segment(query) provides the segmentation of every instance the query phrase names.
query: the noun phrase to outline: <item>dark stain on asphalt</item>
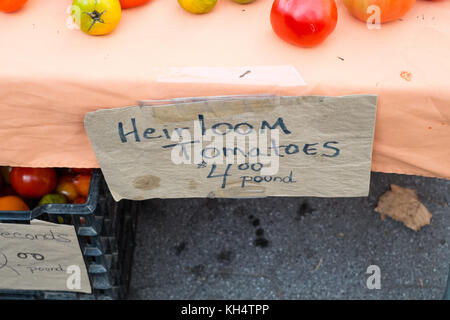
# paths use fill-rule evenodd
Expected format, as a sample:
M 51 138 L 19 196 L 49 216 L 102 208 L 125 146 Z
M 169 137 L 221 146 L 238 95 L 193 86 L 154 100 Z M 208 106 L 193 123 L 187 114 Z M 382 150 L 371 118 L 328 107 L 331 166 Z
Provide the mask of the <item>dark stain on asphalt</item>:
M 296 217 L 297 220 L 301 220 L 306 214 L 310 214 L 314 212 L 315 210 L 310 206 L 308 202 L 305 202 L 301 204 L 297 212 L 297 216 Z
M 175 253 L 177 256 L 181 254 L 186 248 L 187 243 L 184 241 L 180 243 L 174 247 L 175 251 Z
M 258 228 L 255 233 L 257 237 L 260 237 L 264 235 L 264 229 L 260 228 Z
M 270 242 L 266 239 L 261 237 L 258 237 L 258 238 L 254 240 L 254 246 L 264 248 L 268 247 L 269 243 Z
M 198 278 L 204 278 L 206 275 L 206 267 L 202 264 L 198 265 L 197 265 L 191 268 L 190 271 Z
M 234 257 L 234 252 L 231 250 L 222 250 L 217 256 L 217 260 L 221 263 L 230 263 L 233 261 Z
M 256 220 L 255 218 L 252 222 L 252 224 L 254 227 L 258 227 L 260 224 L 260 220 L 256 218 Z
M 254 228 L 258 228 L 255 231 L 256 238 L 253 242 L 254 246 L 258 247 L 265 248 L 269 245 L 269 240 L 264 237 L 264 232 L 265 234 L 264 228 L 260 227 L 261 223 L 260 219 L 252 215 L 248 217 L 250 221 L 251 219 L 251 224 L 252 224 Z

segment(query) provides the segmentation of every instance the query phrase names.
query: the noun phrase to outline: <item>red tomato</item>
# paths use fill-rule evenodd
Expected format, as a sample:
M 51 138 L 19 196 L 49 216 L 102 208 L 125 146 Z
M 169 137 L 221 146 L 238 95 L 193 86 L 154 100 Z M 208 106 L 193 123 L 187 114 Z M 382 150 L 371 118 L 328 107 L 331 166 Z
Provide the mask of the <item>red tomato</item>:
M 150 1 L 148 0 L 119 0 L 121 5 L 121 8 L 124 9 L 139 6 L 144 4 Z
M 23 197 L 30 198 L 39 198 L 51 192 L 55 189 L 57 178 L 55 170 L 51 168 L 26 168 L 16 167 L 12 169 L 10 174 L 11 182 L 12 186 L 17 193 Z
M 73 201 L 73 204 L 82 204 L 86 203 L 87 199 L 84 197 L 79 197 Z
M 344 0 L 345 5 L 351 13 L 353 15 L 360 20 L 366 23 L 373 14 L 372 10 L 368 10 L 370 6 L 374 5 L 380 7 L 381 21 L 379 22 L 383 23 L 400 19 L 402 17 L 413 7 L 417 0 Z
M 289 43 L 303 47 L 313 47 L 323 42 L 334 30 L 336 26 L 338 17 L 336 4 L 334 0 L 275 0 L 273 4 L 270 17 L 273 30 L 279 37 Z
M 91 174 L 93 170 L 94 169 L 84 168 L 72 168 L 72 171 L 77 173 L 86 174 Z
M 27 1 L 28 0 L 0 0 L 0 11 L 8 13 L 14 12 L 20 9 Z
M 73 178 L 73 182 L 79 195 L 83 197 L 87 197 L 89 192 L 90 183 L 91 177 L 91 175 L 81 174 L 80 174 Z
M 28 206 L 20 197 L 14 196 L 3 196 L 5 197 L 0 197 L 0 211 L 26 211 L 30 210 Z

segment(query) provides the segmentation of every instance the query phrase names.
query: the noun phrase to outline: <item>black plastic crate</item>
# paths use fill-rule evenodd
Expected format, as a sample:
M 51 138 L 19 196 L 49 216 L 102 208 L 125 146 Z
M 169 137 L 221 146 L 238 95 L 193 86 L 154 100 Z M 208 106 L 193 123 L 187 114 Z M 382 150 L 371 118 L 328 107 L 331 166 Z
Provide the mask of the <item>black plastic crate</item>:
M 88 198 L 85 204 L 49 204 L 38 207 L 30 211 L 12 212 L 0 211 L 0 222 L 7 223 L 28 223 L 34 219 L 38 219 L 58 223 L 74 225 L 89 276 L 92 290 L 92 294 L 87 294 L 67 292 L 43 291 L 12 291 L 0 290 L 0 299 L 12 299 L 79 300 L 108 299 L 106 300 L 125 299 L 129 288 L 132 261 L 135 244 L 135 238 L 137 222 L 137 215 L 140 202 L 124 200 L 115 203 L 100 170 L 97 169 L 93 171 Z

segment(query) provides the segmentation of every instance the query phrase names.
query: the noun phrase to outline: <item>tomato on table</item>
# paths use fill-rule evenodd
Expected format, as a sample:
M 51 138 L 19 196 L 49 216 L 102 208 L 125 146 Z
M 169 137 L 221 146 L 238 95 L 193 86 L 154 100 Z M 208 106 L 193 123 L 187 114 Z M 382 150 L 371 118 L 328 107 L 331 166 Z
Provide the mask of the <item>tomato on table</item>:
M 0 197 L 0 211 L 28 211 L 30 210 L 28 206 L 20 197 L 16 196 L 3 196 L 5 197 Z
M 13 12 L 17 11 L 22 8 L 27 1 L 28 0 L 0 0 L 0 12 L 12 13 Z
M 121 6 L 119 0 L 74 0 L 72 4 L 71 13 L 74 21 L 80 28 L 84 32 L 90 35 L 105 35 L 111 33 L 116 27 L 120 21 L 121 17 Z
M 417 0 L 344 0 L 344 4 L 353 16 L 366 23 L 373 14 L 369 8 L 371 6 L 375 5 L 380 9 L 381 19 L 380 23 L 383 23 L 397 20 L 404 16 L 413 7 Z
M 13 188 L 20 196 L 28 198 L 39 198 L 51 192 L 55 189 L 57 180 L 57 176 L 55 170 L 51 168 L 31 168 L 13 167 L 10 174 L 11 184 Z
M 73 178 L 73 182 L 79 195 L 83 197 L 87 197 L 88 196 L 91 178 L 91 175 L 81 174 L 79 174 Z
M 272 27 L 274 31 L 280 38 L 289 43 L 303 47 L 313 47 L 323 42 L 334 30 L 337 24 L 338 16 L 336 4 L 334 0 L 275 0 L 272 7 L 270 17 Z
M 124 9 L 125 9 L 142 5 L 150 1 L 148 0 L 119 0 L 121 5 L 121 8 Z

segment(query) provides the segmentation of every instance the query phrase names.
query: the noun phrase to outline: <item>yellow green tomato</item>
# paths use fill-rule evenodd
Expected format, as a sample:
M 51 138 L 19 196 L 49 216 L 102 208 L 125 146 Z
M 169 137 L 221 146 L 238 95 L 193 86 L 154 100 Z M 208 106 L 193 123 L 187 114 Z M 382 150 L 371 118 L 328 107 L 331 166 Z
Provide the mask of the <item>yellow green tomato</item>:
M 108 34 L 114 30 L 120 21 L 121 17 L 121 6 L 119 0 L 74 0 L 72 4 L 71 13 L 75 23 L 79 26 L 82 31 L 90 35 L 104 35 Z
M 47 204 L 63 204 L 67 203 L 67 200 L 65 196 L 60 194 L 47 194 L 41 199 L 38 205 L 39 206 Z
M 178 2 L 181 6 L 182 8 L 191 13 L 197 14 L 201 14 L 210 12 L 215 6 L 217 2 L 217 0 L 178 0 Z

